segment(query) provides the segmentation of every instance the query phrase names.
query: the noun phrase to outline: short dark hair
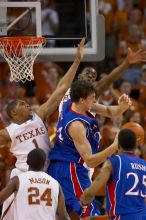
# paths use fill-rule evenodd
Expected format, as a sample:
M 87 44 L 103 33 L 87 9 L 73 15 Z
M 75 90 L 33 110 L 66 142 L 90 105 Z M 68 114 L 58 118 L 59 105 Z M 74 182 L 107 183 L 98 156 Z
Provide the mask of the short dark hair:
M 96 94 L 96 90 L 93 84 L 92 83 L 85 80 L 77 80 L 72 84 L 71 88 L 70 95 L 72 101 L 74 102 L 78 102 L 80 98 L 84 98 L 85 99 L 91 94 L 95 92 Z
M 7 114 L 11 119 L 12 117 L 12 111 L 14 110 L 18 103 L 18 100 L 15 100 L 11 101 L 11 102 L 7 104 L 6 110 Z
M 121 148 L 125 150 L 133 150 L 136 146 L 136 136 L 134 132 L 132 130 L 125 128 L 126 129 L 122 129 L 119 133 L 118 138 L 118 142 Z
M 46 160 L 46 156 L 44 151 L 43 150 L 39 148 L 36 148 L 31 151 L 29 153 L 27 157 L 27 164 L 28 164 L 30 169 L 36 171 L 37 171 L 41 170 L 44 166 Z

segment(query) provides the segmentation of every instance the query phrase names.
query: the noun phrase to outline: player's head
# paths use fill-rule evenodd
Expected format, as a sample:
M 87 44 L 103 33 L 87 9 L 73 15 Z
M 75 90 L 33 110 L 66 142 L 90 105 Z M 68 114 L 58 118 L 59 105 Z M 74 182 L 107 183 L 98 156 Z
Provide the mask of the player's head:
M 35 148 L 37 149 L 32 149 L 34 150 L 30 151 L 27 157 L 27 164 L 29 165 L 29 169 L 35 171 L 43 170 L 46 158 L 45 152 L 41 149 L 39 148 Z
M 26 120 L 25 119 L 27 120 L 32 118 L 32 111 L 29 104 L 22 100 L 14 100 L 10 102 L 7 106 L 6 110 L 8 115 L 11 119 L 15 119 L 17 120 L 18 118 L 24 120 L 22 119 Z
M 126 128 L 124 129 L 123 129 L 119 132 L 118 137 L 118 142 L 120 147 L 124 150 L 131 151 L 129 150 L 134 150 L 136 146 L 136 136 L 134 132 L 131 130 Z
M 94 68 L 89 66 L 90 67 L 85 67 L 82 71 L 78 76 L 78 79 L 81 80 L 86 80 L 92 83 L 94 83 L 95 82 L 97 77 L 97 73 L 95 69 Z
M 85 110 L 89 110 L 93 104 L 94 103 L 96 102 L 96 90 L 94 86 L 90 82 L 81 80 L 76 80 L 78 81 L 75 81 L 72 85 L 70 94 L 72 102 L 76 103 L 80 103 L 84 108 L 88 108 Z

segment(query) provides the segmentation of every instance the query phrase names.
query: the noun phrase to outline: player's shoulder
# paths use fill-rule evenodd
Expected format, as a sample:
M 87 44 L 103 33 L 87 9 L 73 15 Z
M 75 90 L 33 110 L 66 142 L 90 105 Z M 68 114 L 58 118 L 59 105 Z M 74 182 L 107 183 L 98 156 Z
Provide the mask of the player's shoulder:
M 115 166 L 115 164 L 120 163 L 121 159 L 121 155 L 120 154 L 116 154 L 114 155 L 113 155 L 109 157 L 108 156 L 108 161 L 113 165 L 111 166 Z
M 48 179 L 50 182 L 49 184 L 51 188 L 57 191 L 59 191 L 59 182 L 51 176 L 48 174 L 47 173 Z
M 51 181 L 51 182 L 56 184 L 59 185 L 59 182 L 54 178 L 48 174 L 47 175 Z
M 75 118 L 75 119 L 70 121 L 70 129 L 75 129 L 79 130 L 84 128 L 85 126 L 84 120 L 83 122 L 80 118 Z
M 10 141 L 11 140 L 10 137 L 9 133 L 7 128 L 4 128 L 0 130 L 0 136 L 6 140 Z

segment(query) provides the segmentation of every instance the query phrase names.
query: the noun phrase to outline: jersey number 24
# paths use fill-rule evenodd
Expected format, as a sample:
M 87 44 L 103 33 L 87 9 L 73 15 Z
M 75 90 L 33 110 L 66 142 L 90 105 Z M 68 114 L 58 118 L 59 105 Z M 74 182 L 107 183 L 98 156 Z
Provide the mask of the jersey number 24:
M 28 193 L 31 193 L 28 196 L 28 204 L 31 205 L 38 205 L 42 202 L 40 201 L 44 201 L 45 202 L 47 206 L 52 206 L 51 190 L 50 188 L 46 188 L 44 192 L 40 195 L 40 193 L 39 188 L 35 187 L 31 187 L 28 189 Z

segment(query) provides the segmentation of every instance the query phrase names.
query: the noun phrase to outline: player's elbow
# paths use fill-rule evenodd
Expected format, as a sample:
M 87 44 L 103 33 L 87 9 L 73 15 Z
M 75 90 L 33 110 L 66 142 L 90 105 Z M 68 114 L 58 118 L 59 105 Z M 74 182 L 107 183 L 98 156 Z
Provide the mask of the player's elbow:
M 96 165 L 91 162 L 86 162 L 86 163 L 89 168 L 94 168 L 98 165 Z
M 92 154 L 90 155 L 86 154 L 84 158 L 84 160 L 88 167 L 93 168 L 97 167 L 99 165 L 105 161 L 107 157 L 106 155 L 106 157 L 102 155 L 101 156 L 98 152 L 98 156 L 97 154 L 93 155 Z
M 89 168 L 95 168 L 97 165 L 93 162 L 92 157 L 88 156 L 87 155 L 84 159 L 84 160 L 86 164 Z

